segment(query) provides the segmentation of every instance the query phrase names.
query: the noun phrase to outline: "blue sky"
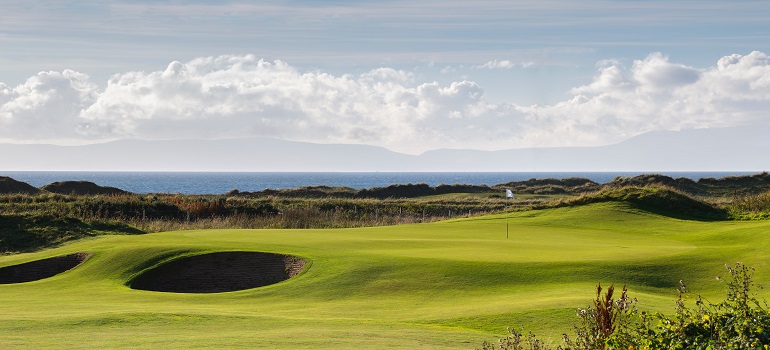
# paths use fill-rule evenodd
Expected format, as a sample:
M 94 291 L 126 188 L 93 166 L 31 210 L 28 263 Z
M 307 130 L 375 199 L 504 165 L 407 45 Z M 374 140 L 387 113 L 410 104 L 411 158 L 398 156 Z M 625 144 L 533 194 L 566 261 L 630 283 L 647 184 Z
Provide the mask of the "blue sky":
M 648 131 L 767 124 L 770 86 L 770 3 L 761 1 L 262 1 L 3 1 L 0 8 L 0 142 L 76 144 L 128 138 L 142 139 L 268 137 L 312 142 L 372 144 L 411 154 L 438 148 L 498 149 L 558 146 L 592 146 L 614 143 Z

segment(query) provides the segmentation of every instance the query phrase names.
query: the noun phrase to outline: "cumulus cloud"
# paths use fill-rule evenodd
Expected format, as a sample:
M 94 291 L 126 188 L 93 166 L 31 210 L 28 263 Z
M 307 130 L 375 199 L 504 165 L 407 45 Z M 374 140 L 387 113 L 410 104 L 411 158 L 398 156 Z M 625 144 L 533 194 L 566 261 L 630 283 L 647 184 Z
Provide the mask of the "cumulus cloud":
M 664 54 L 654 53 L 627 66 L 617 60 L 600 61 L 593 81 L 570 90 L 570 98 L 551 105 L 520 106 L 513 103 L 495 104 L 486 101 L 482 87 L 470 80 L 445 83 L 418 81 L 412 72 L 382 67 L 359 75 L 335 75 L 320 71 L 302 71 L 283 61 L 267 61 L 251 55 L 206 57 L 186 62 L 172 62 L 165 69 L 152 72 L 131 72 L 116 74 L 101 88 L 87 76 L 73 71 L 41 72 L 15 88 L 0 83 L 0 140 L 11 142 L 81 142 L 126 138 L 153 139 L 267 137 L 313 142 L 366 143 L 412 153 L 439 148 L 503 149 L 520 147 L 597 145 L 620 141 L 630 136 L 653 130 L 740 125 L 768 122 L 766 112 L 770 106 L 770 58 L 760 51 L 744 55 L 730 55 L 719 60 L 714 67 L 700 69 L 672 62 Z M 512 63 L 506 61 L 489 61 L 486 68 L 504 68 Z
M 690 128 L 720 127 L 770 122 L 765 112 L 770 105 L 770 93 L 768 87 L 770 65 L 766 54 L 756 51 L 744 56 L 734 55 L 723 58 L 713 68 L 699 69 L 669 62 L 668 58 L 659 53 L 654 53 L 642 60 L 636 60 L 629 69 L 616 61 L 601 62 L 596 76 L 590 84 L 572 88 L 572 99 L 548 106 L 534 106 L 527 108 L 524 112 L 536 119 L 553 121 L 559 128 L 577 131 L 572 134 L 584 136 L 572 138 L 573 142 L 615 142 L 640 133 L 656 130 L 674 130 Z M 578 130 L 593 130 L 590 132 L 578 132 Z
M 80 137 L 74 130 L 73 125 L 77 125 L 79 112 L 97 100 L 96 86 L 90 82 L 89 77 L 83 74 L 69 70 L 61 72 L 40 72 L 15 88 L 11 88 L 0 82 L 0 138 L 23 142 L 39 142 L 64 140 Z
M 482 103 L 483 92 L 477 84 L 467 81 L 456 82 L 443 86 L 435 82 L 415 83 L 412 73 L 388 68 L 381 68 L 356 76 L 347 75 L 337 76 L 318 71 L 302 72 L 282 61 L 269 62 L 252 56 L 222 56 L 196 59 L 186 63 L 172 62 L 165 70 L 147 73 L 134 72 L 116 75 L 111 78 L 97 100 L 79 113 L 78 133 L 95 138 L 219 138 L 261 136 L 316 142 L 365 143 L 382 145 L 401 150 L 426 149 L 452 138 L 450 126 L 477 115 L 477 105 Z

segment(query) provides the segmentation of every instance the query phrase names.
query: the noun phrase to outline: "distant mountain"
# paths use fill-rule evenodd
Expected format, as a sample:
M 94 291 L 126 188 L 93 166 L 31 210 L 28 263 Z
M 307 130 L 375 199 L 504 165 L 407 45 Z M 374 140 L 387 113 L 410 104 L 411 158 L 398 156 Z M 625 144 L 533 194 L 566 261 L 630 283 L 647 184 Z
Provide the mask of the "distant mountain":
M 387 170 L 387 164 L 405 164 L 414 157 L 393 152 L 380 147 L 357 145 L 316 144 L 259 138 L 247 139 L 211 140 L 168 140 L 156 141 L 126 140 L 79 146 L 29 145 L 0 144 L 0 152 L 3 156 L 0 170 L 76 170 L 129 171 L 344 171 L 355 170 L 368 171 Z
M 770 169 L 770 159 L 767 155 L 770 150 L 770 125 L 747 127 L 699 129 L 677 131 L 659 131 L 643 134 L 620 143 L 603 147 L 543 148 L 518 149 L 495 151 L 439 150 L 426 152 L 420 156 L 428 163 L 445 166 L 457 166 L 462 163 L 473 169 L 483 168 L 489 171 L 539 171 L 545 172 L 568 171 L 761 171 Z
M 221 140 L 177 140 L 155 141 L 127 140 L 80 146 L 31 145 L 0 144 L 0 170 L 121 171 L 399 171 L 467 171 L 471 172 L 516 171 L 761 171 L 770 169 L 770 125 L 747 127 L 650 132 L 614 145 L 594 147 L 512 149 L 496 151 L 462 150 L 436 150 L 417 155 L 410 155 L 393 152 L 381 147 L 363 145 L 317 144 L 260 138 Z

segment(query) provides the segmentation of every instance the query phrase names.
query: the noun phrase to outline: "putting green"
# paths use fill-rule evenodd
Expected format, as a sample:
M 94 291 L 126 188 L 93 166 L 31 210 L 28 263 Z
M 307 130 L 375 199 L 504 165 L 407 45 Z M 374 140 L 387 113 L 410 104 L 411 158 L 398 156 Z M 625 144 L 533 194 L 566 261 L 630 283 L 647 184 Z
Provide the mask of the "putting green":
M 76 268 L 47 279 L 24 283 L 0 285 L 0 345 L 4 348 L 284 348 L 331 349 L 360 348 L 469 349 L 503 334 L 507 326 L 522 325 L 543 335 L 559 336 L 575 321 L 574 309 L 590 303 L 596 283 L 626 284 L 643 309 L 673 311 L 678 280 L 686 280 L 690 289 L 715 300 L 723 296 L 723 288 L 713 277 L 724 274 L 723 265 L 740 261 L 757 268 L 756 280 L 761 284 L 770 280 L 768 222 L 703 222 L 678 220 L 645 213 L 618 203 L 603 203 L 581 207 L 511 213 L 507 221 L 510 238 L 506 239 L 506 214 L 425 224 L 371 228 L 324 230 L 219 230 L 170 232 L 137 236 L 109 236 L 84 240 L 46 251 L 0 257 L 0 267 L 79 252 L 88 252 L 92 256 Z M 298 276 L 276 284 L 233 292 L 198 294 L 156 292 L 130 289 L 126 284 L 143 271 L 182 256 L 226 251 L 284 253 L 306 259 L 308 267 Z

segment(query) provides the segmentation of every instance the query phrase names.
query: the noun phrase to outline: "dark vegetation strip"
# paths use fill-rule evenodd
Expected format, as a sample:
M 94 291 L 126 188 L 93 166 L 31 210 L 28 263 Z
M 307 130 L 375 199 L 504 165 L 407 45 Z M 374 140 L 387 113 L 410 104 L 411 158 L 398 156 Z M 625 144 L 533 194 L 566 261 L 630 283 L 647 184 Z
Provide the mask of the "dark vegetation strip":
M 70 240 L 103 234 L 133 234 L 183 229 L 232 228 L 341 228 L 418 223 L 501 212 L 506 207 L 505 188 L 512 189 L 518 198 L 509 202 L 510 210 L 519 210 L 581 205 L 610 201 L 626 202 L 641 210 L 683 219 L 708 220 L 743 219 L 770 219 L 770 175 L 762 173 L 750 176 L 694 180 L 652 174 L 633 177 L 619 177 L 604 185 L 582 178 L 552 179 L 533 179 L 490 186 L 482 185 L 441 185 L 433 187 L 423 184 L 404 184 L 360 190 L 344 187 L 315 186 L 281 190 L 268 189 L 256 192 L 242 192 L 235 190 L 220 195 L 136 194 L 83 181 L 58 182 L 37 188 L 8 177 L 0 177 L 0 253 L 28 251 L 59 244 Z

